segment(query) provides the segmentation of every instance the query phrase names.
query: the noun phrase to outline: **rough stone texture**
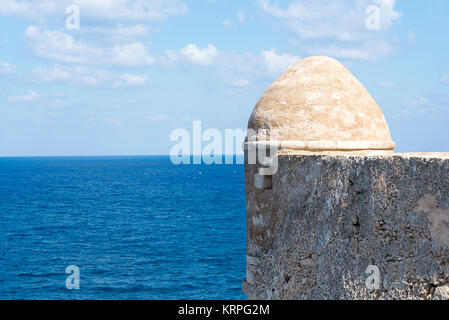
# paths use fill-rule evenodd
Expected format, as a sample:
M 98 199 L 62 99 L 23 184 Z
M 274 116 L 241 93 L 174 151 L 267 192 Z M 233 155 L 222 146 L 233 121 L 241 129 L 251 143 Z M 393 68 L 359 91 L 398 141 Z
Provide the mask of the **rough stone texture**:
M 338 61 L 325 57 L 311 57 L 302 60 L 292 67 L 268 88 L 255 107 L 248 123 L 248 134 L 245 146 L 245 177 L 247 204 L 247 275 L 242 287 L 249 298 L 266 299 L 449 299 L 449 154 L 415 154 L 393 155 L 395 145 L 381 110 L 360 82 Z M 376 266 L 380 272 L 380 287 L 374 291 L 367 286 L 367 267 Z M 269 150 L 271 158 L 278 151 L 277 159 L 264 159 L 264 153 Z M 254 164 L 256 150 L 260 151 L 258 164 Z
M 248 128 L 257 131 L 257 136 L 252 140 L 303 141 L 374 141 L 387 143 L 385 149 L 395 149 L 390 147 L 392 140 L 387 124 L 381 110 L 371 96 L 363 86 L 344 66 L 334 59 L 326 57 L 310 57 L 300 61 L 288 70 L 268 88 L 255 107 L 249 121 Z
M 258 166 L 246 164 L 245 173 L 247 204 L 247 278 L 242 287 L 250 299 L 449 299 L 449 154 L 409 154 L 389 156 L 367 156 L 363 154 L 323 154 L 284 152 L 279 155 L 279 170 L 272 178 L 271 190 L 258 190 L 254 186 Z M 364 272 L 370 264 L 379 267 L 381 283 L 379 290 L 367 290 L 365 282 L 369 275 Z
M 445 286 L 434 287 L 435 291 L 432 293 L 431 294 L 432 299 L 435 300 L 449 300 L 449 285 L 443 285 Z

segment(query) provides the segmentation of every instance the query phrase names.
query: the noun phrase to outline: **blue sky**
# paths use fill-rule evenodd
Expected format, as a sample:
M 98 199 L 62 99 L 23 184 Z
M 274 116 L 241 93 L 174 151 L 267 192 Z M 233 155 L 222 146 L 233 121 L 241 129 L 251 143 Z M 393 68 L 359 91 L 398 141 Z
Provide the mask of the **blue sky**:
M 192 129 L 192 120 L 201 120 L 203 129 L 245 128 L 253 107 L 266 88 L 284 71 L 299 59 L 312 55 L 326 55 L 338 59 L 364 84 L 383 110 L 399 152 L 434 151 L 449 151 L 449 2 L 445 0 L 422 1 L 394 0 L 277 1 L 269 0 L 232 1 L 228 0 L 44 0 L 0 0 L 0 156 L 105 155 L 135 155 L 168 154 L 174 143 L 169 140 L 170 134 L 176 128 Z M 80 8 L 80 30 L 66 28 L 66 7 L 73 4 Z M 367 8 L 371 4 L 379 8 L 379 28 L 366 28 Z

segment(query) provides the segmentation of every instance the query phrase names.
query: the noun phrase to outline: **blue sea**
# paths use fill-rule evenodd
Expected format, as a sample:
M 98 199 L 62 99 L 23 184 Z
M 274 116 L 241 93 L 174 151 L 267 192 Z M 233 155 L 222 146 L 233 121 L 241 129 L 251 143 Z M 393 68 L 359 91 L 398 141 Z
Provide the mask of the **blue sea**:
M 168 157 L 66 157 L 44 158 L 0 158 L 0 299 L 246 299 L 240 288 L 245 275 L 246 224 L 243 165 L 173 165 Z M 66 267 L 70 265 L 78 266 L 80 271 L 80 290 L 66 289 Z

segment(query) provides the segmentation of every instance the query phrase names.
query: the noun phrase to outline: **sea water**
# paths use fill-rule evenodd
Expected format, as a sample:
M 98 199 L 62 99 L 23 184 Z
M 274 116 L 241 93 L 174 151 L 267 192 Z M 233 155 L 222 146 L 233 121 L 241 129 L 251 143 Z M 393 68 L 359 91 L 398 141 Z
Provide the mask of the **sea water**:
M 173 165 L 168 156 L 154 157 L 71 157 L 39 158 L 0 158 L 0 299 L 245 299 L 240 284 L 245 277 L 246 225 L 243 165 Z M 71 275 L 65 273 L 67 266 L 77 266 L 80 272 L 80 288 L 69 290 L 65 280 Z

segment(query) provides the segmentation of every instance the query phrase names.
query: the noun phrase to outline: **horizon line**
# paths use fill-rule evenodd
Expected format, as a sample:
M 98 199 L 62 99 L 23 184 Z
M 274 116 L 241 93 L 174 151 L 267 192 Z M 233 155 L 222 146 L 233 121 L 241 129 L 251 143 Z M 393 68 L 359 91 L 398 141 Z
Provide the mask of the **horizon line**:
M 121 154 L 123 155 L 117 154 L 119 155 L 13 155 L 9 156 L 9 155 L 6 156 L 0 155 L 0 158 L 53 158 L 74 157 L 169 157 L 172 155 L 168 154 L 151 154 L 147 155 L 129 154 Z M 244 154 L 219 154 L 215 156 L 223 156 L 221 157 L 230 156 L 244 156 Z M 203 156 L 202 154 L 191 154 L 190 157 L 194 157 Z

